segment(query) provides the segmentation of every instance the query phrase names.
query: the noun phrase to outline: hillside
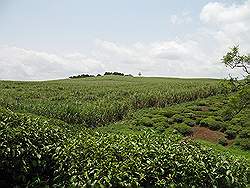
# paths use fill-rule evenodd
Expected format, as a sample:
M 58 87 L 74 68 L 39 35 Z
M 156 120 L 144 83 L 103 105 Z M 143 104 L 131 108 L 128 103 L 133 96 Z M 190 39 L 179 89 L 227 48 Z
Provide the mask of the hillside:
M 188 186 L 199 187 L 246 187 L 249 182 L 249 166 L 250 162 L 249 141 L 250 132 L 249 128 L 250 116 L 249 109 L 244 110 L 231 120 L 224 120 L 224 110 L 228 103 L 228 95 L 233 95 L 221 87 L 221 80 L 211 79 L 146 78 L 142 77 L 103 76 L 97 77 L 37 82 L 0 81 L 0 186 L 3 187 L 8 185 L 26 187 L 42 186 L 91 187 L 184 187 Z
M 222 92 L 218 85 L 219 80 L 201 79 L 177 79 L 155 78 L 140 78 L 112 76 L 67 80 L 50 81 L 44 82 L 22 82 L 0 81 L 0 87 L 1 91 L 0 96 L 0 105 L 8 108 L 14 111 L 19 112 L 30 113 L 63 120 L 68 123 L 80 124 L 84 124 L 89 127 L 96 127 L 111 122 L 121 120 L 129 111 L 147 107 L 163 107 L 178 103 L 197 99 L 220 93 Z

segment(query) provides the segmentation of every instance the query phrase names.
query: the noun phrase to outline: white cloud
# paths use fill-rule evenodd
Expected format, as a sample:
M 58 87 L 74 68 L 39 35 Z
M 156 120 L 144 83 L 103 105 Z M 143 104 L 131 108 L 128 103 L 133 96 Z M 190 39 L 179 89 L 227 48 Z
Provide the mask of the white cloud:
M 234 44 L 240 44 L 243 53 L 250 51 L 250 0 L 240 4 L 230 5 L 216 2 L 205 5 L 201 11 L 200 18 L 202 26 L 198 28 L 196 33 L 188 34 L 185 38 L 166 41 L 147 43 L 138 42 L 134 44 L 126 45 L 114 42 L 98 39 L 95 42 L 95 46 L 90 54 L 83 54 L 78 52 L 61 55 L 13 47 L 5 46 L 0 46 L 0 79 L 37 80 L 64 78 L 74 74 L 87 73 L 95 74 L 107 71 L 119 71 L 136 75 L 139 71 L 148 76 L 165 76 L 188 77 L 213 77 L 222 78 L 226 76 L 228 72 L 223 65 L 218 63 L 227 50 Z M 184 12 L 181 16 L 173 17 L 174 23 L 179 24 L 188 22 L 179 18 L 185 17 Z M 187 18 L 189 14 L 185 13 Z
M 232 24 L 236 23 L 248 21 L 249 23 L 250 17 L 250 1 L 247 1 L 243 4 L 237 4 L 229 5 L 221 3 L 215 2 L 209 3 L 203 7 L 203 8 L 200 15 L 201 20 L 208 23 L 215 24 Z
M 86 57 L 78 53 L 76 54 L 71 54 L 63 56 L 30 50 L 20 48 L 5 46 L 0 46 L 0 79 L 6 79 L 29 80 L 44 80 L 49 79 L 64 78 L 74 74 L 85 72 L 90 73 L 96 72 L 103 71 L 102 63 L 97 61 L 97 60 Z
M 170 16 L 170 21 L 172 24 L 176 24 L 178 25 L 183 24 L 187 24 L 191 22 L 192 22 L 192 17 L 191 17 L 189 12 L 185 11 L 183 12 L 179 15 L 177 15 L 175 14 Z
M 206 28 L 209 29 L 210 35 L 215 39 L 218 44 L 217 48 L 220 50 L 224 47 L 224 48 L 230 46 L 239 44 L 244 53 L 249 52 L 250 50 L 250 34 L 249 36 L 250 30 L 250 0 L 248 0 L 241 4 L 225 4 L 216 2 L 212 3 L 209 3 L 205 6 L 203 8 L 200 14 L 200 18 Z

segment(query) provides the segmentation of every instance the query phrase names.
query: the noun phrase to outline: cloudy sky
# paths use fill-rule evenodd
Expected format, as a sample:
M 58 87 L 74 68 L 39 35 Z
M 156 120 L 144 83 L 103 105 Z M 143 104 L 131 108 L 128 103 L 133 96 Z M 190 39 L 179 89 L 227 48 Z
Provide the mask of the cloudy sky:
M 231 46 L 239 44 L 241 49 L 242 53 L 250 52 L 250 0 L 219 0 L 215 1 L 203 0 L 109 0 L 35 0 L 0 0 L 0 79 L 23 80 L 43 80 L 65 78 L 71 75 L 83 73 L 95 74 L 107 71 L 118 71 L 137 75 L 139 71 L 145 76 L 186 77 L 202 77 L 223 78 L 227 75 L 229 70 L 219 63 L 221 58 Z

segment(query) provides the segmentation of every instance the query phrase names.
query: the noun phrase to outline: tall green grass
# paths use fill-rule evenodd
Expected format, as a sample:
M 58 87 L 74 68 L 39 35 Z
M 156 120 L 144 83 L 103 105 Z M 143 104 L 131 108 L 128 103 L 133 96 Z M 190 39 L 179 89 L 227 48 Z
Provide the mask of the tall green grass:
M 126 116 L 129 111 L 149 107 L 165 107 L 174 104 L 194 100 L 198 98 L 202 98 L 217 94 L 222 92 L 219 84 L 219 80 L 205 79 L 181 79 L 159 78 L 140 78 L 111 76 L 102 77 L 64 80 L 40 82 L 22 82 L 0 81 L 0 105 L 17 112 L 31 113 L 52 118 L 60 119 L 68 123 L 80 124 L 84 124 L 89 127 L 94 127 L 121 120 Z

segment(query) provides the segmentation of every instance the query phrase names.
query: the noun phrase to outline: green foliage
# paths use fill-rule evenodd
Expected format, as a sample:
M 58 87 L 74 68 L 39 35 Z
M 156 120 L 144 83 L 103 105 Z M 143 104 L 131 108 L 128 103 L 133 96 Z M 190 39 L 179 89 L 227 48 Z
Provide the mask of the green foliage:
M 244 130 L 243 130 L 239 133 L 239 137 L 242 138 L 250 138 L 250 130 L 248 129 Z
M 227 139 L 225 138 L 220 138 L 218 142 L 220 145 L 224 146 L 228 145 Z
M 121 187 L 141 186 L 145 187 L 152 186 L 178 186 L 190 185 L 198 187 L 206 187 L 214 185 L 223 185 L 229 187 L 243 187 L 247 182 L 246 172 L 247 168 L 242 161 L 233 157 L 214 153 L 213 151 L 191 141 L 180 141 L 178 137 L 170 137 L 164 134 L 158 135 L 151 131 L 138 135 L 132 135 L 110 134 L 98 132 L 75 131 L 74 134 L 68 130 L 67 125 L 52 125 L 42 119 L 37 119 L 37 121 L 32 117 L 15 114 L 9 111 L 1 112 L 1 148 L 0 153 L 1 161 L 0 165 L 1 179 L 9 183 L 13 186 L 17 185 L 28 186 L 43 186 L 48 185 L 53 186 L 82 187 L 86 186 Z
M 152 113 L 162 115 L 168 118 L 170 118 L 178 112 L 171 110 L 164 110 L 160 109 L 162 110 L 157 110 L 154 112 Z
M 215 120 L 215 117 L 210 117 L 212 116 L 208 117 L 204 119 L 203 118 L 200 122 L 200 125 L 206 127 L 210 128 L 212 130 L 219 130 L 224 127 L 224 124 L 221 122 Z
M 240 113 L 240 112 L 246 108 L 250 108 L 250 86 L 248 85 L 243 88 L 234 95 L 229 98 L 230 102 L 229 102 L 227 107 L 225 111 L 224 112 L 225 116 L 224 116 L 226 120 L 230 120 L 235 116 Z
M 195 103 L 197 106 L 207 106 L 207 102 L 204 100 L 200 100 Z
M 57 160 L 53 157 L 63 146 L 64 140 L 67 139 L 68 131 L 63 123 L 59 121 L 52 121 L 42 118 L 34 116 L 28 116 L 20 114 L 16 114 L 10 111 L 4 110 L 0 110 L 0 180 L 4 181 L 6 184 L 14 186 L 17 185 L 27 185 L 32 186 L 46 184 L 51 184 L 53 180 L 55 171 L 58 167 Z
M 249 76 L 250 70 L 249 72 L 250 64 L 250 55 L 241 55 L 239 51 L 239 46 L 235 46 L 230 49 L 230 50 L 224 57 L 223 55 L 222 63 L 224 63 L 227 67 L 228 65 L 231 69 L 240 68 L 241 68 L 245 74 L 244 76 L 244 80 L 238 81 L 238 79 L 234 78 L 229 75 L 230 77 L 229 83 L 231 84 L 231 91 L 233 92 L 237 92 L 237 94 L 232 96 L 229 100 L 230 100 L 228 106 L 225 111 L 225 120 L 230 120 L 235 116 L 240 113 L 241 113 L 241 111 L 250 107 L 250 74 Z
M 182 124 L 174 124 L 173 127 L 175 129 L 180 133 L 185 136 L 190 135 L 192 132 L 192 128 L 184 123 L 180 123 Z
M 148 117 L 142 117 L 141 119 L 137 119 L 136 122 L 135 122 L 137 126 L 138 126 L 153 127 L 154 125 L 154 123 L 152 119 Z
M 248 138 L 238 138 L 236 141 L 236 145 L 238 145 L 245 150 L 250 150 L 250 139 Z
M 116 76 L 106 76 L 102 77 L 95 77 L 63 80 L 42 82 L 20 82 L 0 81 L 0 105 L 16 112 L 30 113 L 57 119 L 64 121 L 71 124 L 82 124 L 88 127 L 96 127 L 121 120 L 129 113 L 142 108 L 151 107 L 165 107 L 174 104 L 194 100 L 198 98 L 202 98 L 221 93 L 221 89 L 218 80 L 206 79 L 178 79 L 156 78 L 143 78 Z M 171 111 L 162 112 L 165 117 L 170 117 L 176 113 Z
M 224 153 L 220 153 L 189 140 L 183 138 L 178 132 L 184 135 L 191 134 L 191 123 L 208 118 L 208 126 L 212 127 L 211 122 L 219 122 L 221 128 L 225 122 L 219 115 L 221 106 L 217 105 L 215 110 L 208 111 L 214 117 L 208 117 L 208 112 L 202 110 L 194 112 L 192 106 L 198 106 L 205 108 L 211 104 L 210 99 L 203 99 L 198 103 L 186 103 L 175 107 L 161 108 L 178 103 L 190 101 L 221 93 L 221 89 L 216 80 L 167 79 L 159 78 L 139 78 L 106 76 L 101 77 L 43 82 L 0 82 L 0 187 L 6 184 L 10 187 L 117 187 L 229 187 L 245 187 L 248 182 L 249 167 L 243 159 Z M 247 149 L 249 145 L 248 132 L 244 134 L 243 130 L 247 130 L 246 118 L 239 114 L 240 124 L 237 119 L 232 126 L 239 126 L 239 131 L 244 137 L 238 136 L 240 147 Z M 106 126 L 103 125 L 122 120 L 128 113 L 131 119 L 124 123 L 123 121 Z M 84 127 L 97 127 L 104 126 L 97 129 L 85 129 Z M 151 109 L 144 109 L 147 107 L 155 107 Z M 144 108 L 138 112 L 134 111 Z
M 182 119 L 185 124 L 191 127 L 200 125 L 224 133 L 227 139 L 235 139 L 236 137 L 249 138 L 249 130 L 250 124 L 249 113 L 249 109 L 245 109 L 240 113 L 234 116 L 232 120 L 225 120 L 223 117 L 223 112 L 225 107 L 229 102 L 226 97 L 233 95 L 232 94 L 227 96 L 221 95 L 211 97 L 204 99 L 200 99 L 197 101 L 184 103 L 164 108 L 143 109 L 133 113 L 133 115 L 128 118 L 132 120 L 135 119 L 140 119 L 143 117 L 148 117 L 155 122 L 159 119 L 159 123 L 154 123 L 153 127 L 160 127 L 171 128 L 176 122 L 175 118 Z M 194 111 L 194 107 L 197 107 L 197 104 L 202 105 L 207 105 L 202 107 L 211 111 Z M 164 112 L 173 112 L 170 118 L 166 118 L 166 124 L 163 117 L 164 116 Z M 229 142 L 235 144 L 237 142 L 231 141 Z
M 230 50 L 224 57 L 223 55 L 222 63 L 223 63 L 227 66 L 228 66 L 233 69 L 236 68 L 240 68 L 246 73 L 249 75 L 250 57 L 250 55 L 240 55 L 239 48 L 239 46 L 235 46 L 230 49 Z
M 185 125 L 186 123 L 187 125 L 192 127 L 196 125 L 196 123 L 193 119 L 187 118 L 184 120 Z
M 232 130 L 226 130 L 225 132 L 227 140 L 228 139 L 235 139 L 237 135 L 237 132 Z
M 172 118 L 173 118 L 174 122 L 181 123 L 184 121 L 184 117 L 183 116 L 179 114 L 175 114 Z

